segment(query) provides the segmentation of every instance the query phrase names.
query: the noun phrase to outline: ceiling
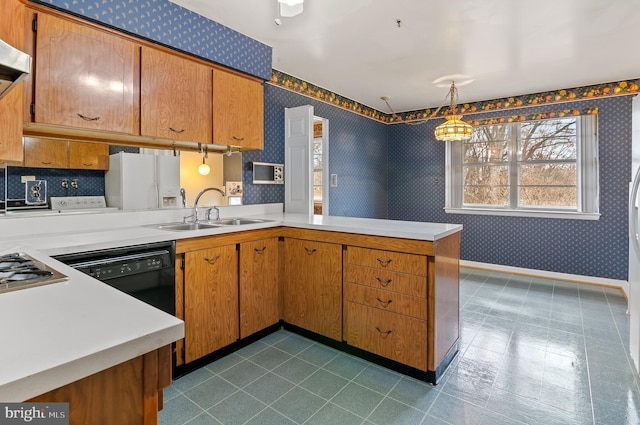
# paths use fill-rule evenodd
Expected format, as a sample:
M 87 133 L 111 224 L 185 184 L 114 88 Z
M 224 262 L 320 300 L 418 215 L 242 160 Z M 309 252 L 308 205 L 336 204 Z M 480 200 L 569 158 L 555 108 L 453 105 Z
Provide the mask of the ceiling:
M 534 1 L 502 0 L 305 0 L 303 14 L 290 18 L 281 18 L 281 25 L 276 25 L 277 0 L 170 0 L 177 4 L 273 47 L 273 68 L 386 113 L 391 112 L 381 97 L 387 96 L 394 112 L 412 111 L 440 105 L 447 94 L 450 81 L 454 79 L 459 89 L 459 102 L 465 103 L 636 78 L 640 78 L 640 56 L 637 52 L 637 44 L 640 39 L 640 11 L 637 0 L 538 0 Z M 443 79 L 440 85 L 433 82 Z

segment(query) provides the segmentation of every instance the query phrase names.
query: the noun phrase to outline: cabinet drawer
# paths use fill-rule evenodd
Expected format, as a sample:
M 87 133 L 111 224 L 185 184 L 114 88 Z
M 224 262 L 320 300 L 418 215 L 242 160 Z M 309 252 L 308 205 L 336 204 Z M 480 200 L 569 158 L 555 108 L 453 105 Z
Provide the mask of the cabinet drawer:
M 426 278 L 422 276 L 407 274 L 397 273 L 370 267 L 366 267 L 350 264 L 346 264 L 345 278 L 347 282 L 355 283 L 372 287 L 406 294 L 412 296 L 426 298 L 427 289 Z
M 363 248 L 348 246 L 346 254 L 347 263 L 391 271 L 426 276 L 427 272 L 427 260 L 425 256 L 388 251 Z
M 348 301 L 345 305 L 345 341 L 351 345 L 421 370 L 425 371 L 427 366 L 427 322 L 406 316 L 369 307 Z
M 372 288 L 367 286 L 358 285 L 347 283 L 344 289 L 345 301 L 364 305 L 386 311 L 407 315 L 423 320 L 427 320 L 427 299 L 414 297 L 404 294 Z

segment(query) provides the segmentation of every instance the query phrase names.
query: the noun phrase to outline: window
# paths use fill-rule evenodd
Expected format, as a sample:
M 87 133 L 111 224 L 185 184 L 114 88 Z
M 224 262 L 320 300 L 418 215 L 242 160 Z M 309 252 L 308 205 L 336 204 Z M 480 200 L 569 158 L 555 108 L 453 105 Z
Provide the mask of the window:
M 321 203 L 323 198 L 322 196 L 323 180 L 323 169 L 322 146 L 322 136 L 313 138 L 313 190 L 314 188 L 313 198 L 314 202 Z
M 447 142 L 447 159 L 448 163 L 446 212 L 464 213 L 598 219 L 598 176 L 596 118 L 593 114 L 558 118 L 476 126 L 472 139 L 466 142 Z

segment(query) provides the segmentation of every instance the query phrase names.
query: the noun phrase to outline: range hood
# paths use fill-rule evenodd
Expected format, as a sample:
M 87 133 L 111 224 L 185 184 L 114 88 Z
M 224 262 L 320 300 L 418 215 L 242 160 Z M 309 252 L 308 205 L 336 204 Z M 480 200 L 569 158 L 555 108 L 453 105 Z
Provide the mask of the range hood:
M 0 40 L 0 99 L 6 95 L 16 84 L 30 72 L 31 68 L 31 57 L 25 53 Z

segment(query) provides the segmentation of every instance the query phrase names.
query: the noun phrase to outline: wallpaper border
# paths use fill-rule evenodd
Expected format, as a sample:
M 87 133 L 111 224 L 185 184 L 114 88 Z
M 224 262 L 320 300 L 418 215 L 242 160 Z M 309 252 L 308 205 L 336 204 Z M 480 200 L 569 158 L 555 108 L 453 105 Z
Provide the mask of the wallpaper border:
M 459 113 L 466 115 L 522 108 L 616 96 L 633 95 L 640 93 L 640 78 L 634 79 L 544 92 L 464 104 L 457 108 Z M 399 113 L 388 114 L 367 106 L 328 90 L 287 74 L 276 69 L 272 69 L 271 83 L 275 85 L 330 104 L 387 124 L 421 121 L 430 117 L 435 109 L 424 109 Z M 443 108 L 435 117 L 444 117 L 447 108 Z M 515 117 L 523 117 L 520 115 L 510 117 L 511 120 Z M 474 120 L 465 120 L 476 124 Z M 566 111 L 563 116 L 567 115 Z

